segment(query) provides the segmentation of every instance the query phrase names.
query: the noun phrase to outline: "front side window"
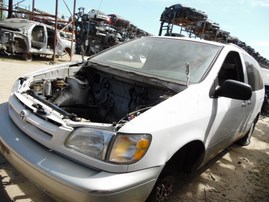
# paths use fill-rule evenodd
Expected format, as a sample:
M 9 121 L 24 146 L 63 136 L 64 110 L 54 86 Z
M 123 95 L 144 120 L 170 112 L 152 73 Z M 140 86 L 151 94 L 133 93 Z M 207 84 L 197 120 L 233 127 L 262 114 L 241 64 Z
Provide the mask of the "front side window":
M 35 48 L 39 49 L 43 47 L 44 46 L 45 38 L 45 31 L 43 26 L 40 26 L 38 25 L 34 27 L 32 31 L 32 36 L 31 34 L 32 40 L 31 39 L 32 45 L 32 47 Z
M 202 80 L 204 75 L 206 74 L 222 47 L 220 46 L 194 41 L 183 40 L 167 38 L 149 37 L 146 37 L 134 40 L 116 47 L 92 58 L 91 61 L 126 71 L 130 71 L 157 78 L 181 83 L 185 83 L 187 79 L 186 72 L 186 66 L 189 66 L 189 81 L 192 83 L 197 83 Z
M 222 65 L 220 72 L 219 71 L 218 77 L 219 85 L 221 86 L 224 81 L 229 79 L 239 81 L 244 82 L 242 63 L 239 55 L 240 54 L 234 51 L 231 51 L 226 57 Z

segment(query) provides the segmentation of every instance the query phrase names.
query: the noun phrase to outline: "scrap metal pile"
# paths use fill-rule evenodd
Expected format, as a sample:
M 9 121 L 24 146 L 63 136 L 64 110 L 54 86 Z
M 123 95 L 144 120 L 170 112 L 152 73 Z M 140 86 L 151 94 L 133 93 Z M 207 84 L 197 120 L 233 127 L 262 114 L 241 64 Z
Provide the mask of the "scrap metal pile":
M 85 8 L 80 7 L 75 15 L 75 45 L 75 52 L 78 54 L 82 54 L 88 56 L 98 53 L 100 51 L 110 47 L 116 44 L 138 37 L 152 35 L 147 32 L 137 27 L 122 17 L 115 14 L 111 14 L 107 15 L 101 11 L 93 9 L 86 13 L 84 12 Z M 16 18 L 31 19 L 38 22 L 53 26 L 55 25 L 55 20 L 52 14 L 46 12 L 39 9 L 34 8 L 34 14 L 38 14 L 31 16 L 30 11 L 19 6 L 15 6 L 14 9 L 17 12 L 12 16 Z M 67 20 L 63 17 L 57 19 L 57 27 L 60 31 L 61 36 L 70 40 L 72 40 L 72 17 Z
M 127 20 L 115 14 L 111 14 L 107 15 L 102 12 L 98 10 L 92 9 L 88 13 L 84 13 L 84 8 L 79 8 L 79 12 L 76 15 L 76 24 L 75 22 L 76 30 L 76 53 L 89 56 L 97 53 L 100 51 L 110 47 L 114 45 L 137 37 L 146 36 L 150 35 L 150 34 L 138 28 L 132 24 Z
M 197 10 L 194 8 L 182 6 L 181 4 L 176 4 L 169 7 L 166 7 L 162 14 L 160 18 L 161 24 L 159 34 L 161 36 L 163 31 L 165 31 L 165 35 L 170 36 L 185 36 L 181 33 L 183 32 L 187 33 L 189 37 L 196 37 L 207 40 L 216 41 L 224 43 L 233 43 L 244 49 L 258 61 L 262 67 L 269 69 L 269 60 L 263 57 L 251 47 L 244 42 L 240 40 L 236 37 L 231 36 L 230 33 L 221 29 L 220 28 L 219 24 L 208 19 L 208 16 L 202 11 Z M 180 26 L 180 33 L 173 33 L 173 25 Z

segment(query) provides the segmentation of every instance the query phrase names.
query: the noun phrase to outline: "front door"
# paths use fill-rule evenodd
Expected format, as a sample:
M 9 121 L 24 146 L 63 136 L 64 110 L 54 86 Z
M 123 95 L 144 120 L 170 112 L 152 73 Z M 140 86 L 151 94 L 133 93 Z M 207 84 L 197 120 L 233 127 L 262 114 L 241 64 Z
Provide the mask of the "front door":
M 46 48 L 45 31 L 44 26 L 40 25 L 36 25 L 32 30 L 31 39 L 31 48 L 41 50 L 39 49 Z
M 223 148 L 227 147 L 230 144 L 237 138 L 241 135 L 242 129 L 244 126 L 247 118 L 245 116 L 247 112 L 248 101 L 232 99 L 223 97 L 218 98 L 213 100 L 213 115 L 214 113 L 212 132 L 207 138 L 206 142 L 206 146 L 209 151 L 209 155 L 213 156 Z M 218 85 L 221 86 L 225 80 L 230 79 L 239 81 L 244 82 L 245 78 L 243 72 L 242 63 L 239 54 L 236 52 L 230 52 L 227 56 L 223 64 L 221 69 L 218 74 Z

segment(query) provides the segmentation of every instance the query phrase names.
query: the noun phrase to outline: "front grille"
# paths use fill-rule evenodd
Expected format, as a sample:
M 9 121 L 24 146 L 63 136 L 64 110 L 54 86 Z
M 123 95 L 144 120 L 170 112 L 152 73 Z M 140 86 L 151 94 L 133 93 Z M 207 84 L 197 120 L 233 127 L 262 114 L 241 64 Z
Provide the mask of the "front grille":
M 14 95 L 12 95 L 9 100 L 9 114 L 11 118 L 18 127 L 28 136 L 47 147 L 52 149 L 62 144 L 63 146 L 66 139 L 72 131 L 72 128 L 65 127 L 55 121 L 51 120 L 45 116 L 42 116 L 33 112 L 33 110 L 21 101 Z M 22 117 L 22 111 L 24 115 Z
M 42 139 L 46 141 L 51 141 L 51 140 L 53 136 L 50 134 L 34 126 L 30 123 L 22 120 L 20 117 L 20 115 L 18 115 L 12 107 L 13 106 L 9 105 L 9 112 L 10 116 L 14 122 L 15 122 L 17 126 L 27 134 L 32 133 L 34 133 L 36 137 L 39 137 L 39 139 Z M 24 127 L 19 127 L 22 126 Z M 30 131 L 32 132 L 27 132 Z
M 31 113 L 35 114 L 37 116 L 42 119 L 51 123 L 57 126 L 61 126 L 62 124 L 51 119 L 47 117 L 34 112 L 34 110 L 26 105 L 18 99 L 16 100 L 20 103 L 22 103 L 20 104 L 24 106 L 23 107 L 27 110 L 31 111 Z

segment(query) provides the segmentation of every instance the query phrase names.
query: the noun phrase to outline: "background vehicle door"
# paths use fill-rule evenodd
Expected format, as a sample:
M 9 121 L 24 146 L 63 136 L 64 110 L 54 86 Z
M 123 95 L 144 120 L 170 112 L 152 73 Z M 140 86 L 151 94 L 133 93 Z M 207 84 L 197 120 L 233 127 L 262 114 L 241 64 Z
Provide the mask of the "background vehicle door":
M 47 37 L 48 35 L 47 39 L 48 43 L 47 41 L 47 47 L 50 52 L 52 52 L 53 55 L 54 45 L 54 40 L 55 32 L 53 28 L 47 27 Z
M 37 49 L 39 50 L 43 48 L 46 48 L 46 42 L 45 31 L 45 27 L 41 25 L 35 25 L 32 30 L 31 39 L 31 48 Z

